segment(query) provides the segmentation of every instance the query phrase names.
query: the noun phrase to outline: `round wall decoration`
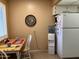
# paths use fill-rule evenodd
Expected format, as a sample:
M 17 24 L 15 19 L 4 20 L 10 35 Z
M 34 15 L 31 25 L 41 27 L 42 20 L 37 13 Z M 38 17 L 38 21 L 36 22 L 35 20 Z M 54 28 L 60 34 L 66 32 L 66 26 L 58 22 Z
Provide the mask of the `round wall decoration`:
M 34 15 L 27 15 L 25 18 L 25 22 L 27 26 L 33 27 L 36 23 L 36 19 Z

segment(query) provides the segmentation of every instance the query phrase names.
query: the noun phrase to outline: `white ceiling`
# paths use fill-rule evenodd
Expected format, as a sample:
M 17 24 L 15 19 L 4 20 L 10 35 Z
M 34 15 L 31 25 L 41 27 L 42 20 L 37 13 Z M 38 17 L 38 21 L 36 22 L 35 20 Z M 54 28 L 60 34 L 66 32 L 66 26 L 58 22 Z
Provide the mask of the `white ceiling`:
M 57 4 L 60 5 L 79 5 L 79 0 L 62 0 Z

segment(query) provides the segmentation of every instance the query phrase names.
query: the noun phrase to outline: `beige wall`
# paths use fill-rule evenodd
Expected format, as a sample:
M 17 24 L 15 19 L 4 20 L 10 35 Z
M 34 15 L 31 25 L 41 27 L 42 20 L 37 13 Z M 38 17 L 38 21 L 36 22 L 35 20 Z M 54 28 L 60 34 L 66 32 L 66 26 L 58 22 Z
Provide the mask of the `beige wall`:
M 6 5 L 6 1 L 4 0 L 0 0 L 0 2 L 5 3 Z
M 8 5 L 8 29 L 9 37 L 11 38 L 17 34 L 17 35 L 22 36 L 24 34 L 29 33 L 33 35 L 32 44 L 31 45 L 31 49 L 37 49 L 37 46 L 34 34 L 34 30 L 36 33 L 36 37 L 38 45 L 38 48 L 41 50 L 46 50 L 48 45 L 48 34 L 47 36 L 48 32 L 48 25 L 53 25 L 54 23 L 52 16 L 52 10 L 51 1 L 47 0 L 9 0 Z M 35 16 L 37 20 L 37 22 L 35 26 L 33 27 L 28 27 L 25 23 L 25 17 L 28 15 L 31 14 L 35 15 Z

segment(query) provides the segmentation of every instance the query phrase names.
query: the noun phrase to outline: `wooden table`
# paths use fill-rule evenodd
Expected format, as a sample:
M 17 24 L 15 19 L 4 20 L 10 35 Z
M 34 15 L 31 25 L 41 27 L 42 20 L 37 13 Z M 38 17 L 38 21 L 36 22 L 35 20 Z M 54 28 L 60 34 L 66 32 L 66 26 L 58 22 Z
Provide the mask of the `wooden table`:
M 17 41 L 14 39 L 9 42 L 10 43 L 11 41 L 11 47 L 7 47 L 7 44 L 1 45 L 0 46 L 0 50 L 5 51 L 7 54 L 12 53 L 16 53 L 17 57 L 17 59 L 20 59 L 21 54 L 21 50 L 25 42 L 25 39 L 21 39 Z

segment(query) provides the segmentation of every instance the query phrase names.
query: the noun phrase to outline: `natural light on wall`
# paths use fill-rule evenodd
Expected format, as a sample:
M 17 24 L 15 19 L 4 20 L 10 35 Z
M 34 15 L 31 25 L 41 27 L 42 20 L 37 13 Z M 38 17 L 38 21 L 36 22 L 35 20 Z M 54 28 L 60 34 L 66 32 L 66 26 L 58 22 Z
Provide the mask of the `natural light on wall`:
M 7 31 L 7 27 L 6 18 L 6 8 L 5 4 L 4 4 L 0 2 L 0 41 L 8 37 Z
M 30 3 L 28 3 L 27 6 L 28 10 L 30 10 L 30 11 L 34 9 L 35 8 L 34 4 Z

